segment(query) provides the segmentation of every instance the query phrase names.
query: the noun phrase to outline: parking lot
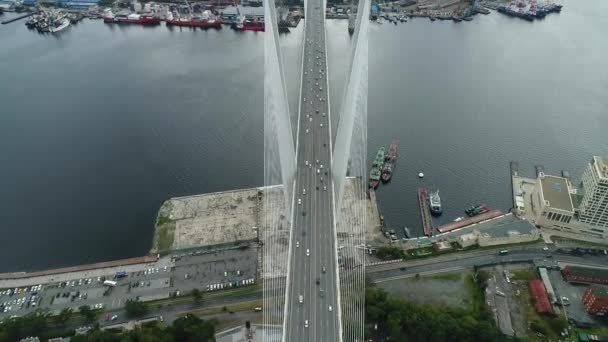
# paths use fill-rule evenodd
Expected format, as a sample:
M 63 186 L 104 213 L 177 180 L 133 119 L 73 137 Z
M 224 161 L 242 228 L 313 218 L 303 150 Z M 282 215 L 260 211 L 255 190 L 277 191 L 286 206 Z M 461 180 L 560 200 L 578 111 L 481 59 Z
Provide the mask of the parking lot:
M 128 299 L 149 300 L 167 298 L 173 294 L 188 294 L 194 287 L 206 292 L 241 286 L 255 284 L 257 265 L 257 250 L 253 246 L 220 250 L 192 250 L 180 252 L 173 256 L 170 263 L 165 260 L 157 266 L 153 263 L 146 268 L 130 272 L 118 272 L 111 276 L 102 276 L 76 279 L 24 287 L 0 289 L 0 319 L 12 316 L 22 316 L 39 308 L 48 308 L 52 313 L 56 313 L 68 307 L 76 311 L 79 306 L 87 305 L 94 309 L 112 310 L 122 308 Z
M 549 270 L 548 272 L 551 283 L 556 293 L 556 297 L 560 303 L 563 302 L 566 304 L 562 306 L 562 310 L 566 312 L 566 316 L 571 323 L 586 324 L 594 324 L 596 323 L 593 317 L 586 313 L 582 300 L 584 292 L 588 289 L 589 285 L 570 283 L 564 280 L 559 270 Z M 565 301 L 563 297 L 567 298 Z

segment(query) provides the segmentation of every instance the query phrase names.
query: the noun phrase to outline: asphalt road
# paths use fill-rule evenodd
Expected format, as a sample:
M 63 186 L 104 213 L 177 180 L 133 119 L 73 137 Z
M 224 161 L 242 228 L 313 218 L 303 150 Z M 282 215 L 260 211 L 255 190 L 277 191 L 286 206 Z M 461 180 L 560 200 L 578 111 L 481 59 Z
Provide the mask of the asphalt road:
M 494 250 L 486 249 L 416 260 L 400 263 L 377 265 L 367 267 L 366 272 L 372 283 L 376 283 L 403 278 L 413 277 L 417 274 L 427 274 L 453 271 L 491 262 L 505 262 L 543 260 L 550 260 L 554 262 L 568 262 L 593 266 L 605 266 L 608 262 L 608 256 L 602 255 L 585 255 L 577 256 L 560 253 L 551 247 L 549 251 L 542 251 L 543 245 L 536 244 L 532 245 L 510 246 L 508 255 L 502 256 L 497 253 L 498 249 Z M 263 299 L 263 286 L 254 290 L 235 295 L 223 295 L 219 293 L 213 298 L 205 296 L 201 304 L 186 303 L 171 305 L 165 305 L 149 315 L 164 316 L 164 323 L 169 324 L 178 317 L 202 308 L 221 306 L 227 306 Z M 118 314 L 119 318 L 113 322 L 105 322 L 102 317 L 100 321 L 101 326 L 129 321 L 125 317 L 123 309 L 109 311 L 110 315 Z M 309 337 L 312 339 L 312 334 L 297 340 L 304 340 Z M 294 310 L 303 309 L 305 306 L 299 306 Z M 308 329 L 312 328 L 310 319 Z M 328 336 L 322 340 L 329 340 Z M 547 259 L 547 255 L 553 256 Z M 284 285 L 278 284 L 279 288 Z
M 307 7 L 305 35 L 297 147 L 297 169 L 295 185 L 294 226 L 291 237 L 291 250 L 287 294 L 287 314 L 285 320 L 285 341 L 339 341 L 339 329 L 336 254 L 332 197 L 333 186 L 330 173 L 331 155 L 331 135 L 327 97 L 326 54 L 324 16 L 322 1 L 310 3 Z

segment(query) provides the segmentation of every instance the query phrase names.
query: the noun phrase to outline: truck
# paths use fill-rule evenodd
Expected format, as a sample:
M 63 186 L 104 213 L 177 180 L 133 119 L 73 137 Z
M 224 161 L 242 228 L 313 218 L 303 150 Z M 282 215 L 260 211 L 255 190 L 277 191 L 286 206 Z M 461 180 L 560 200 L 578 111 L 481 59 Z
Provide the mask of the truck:
M 126 272 L 124 271 L 118 271 L 117 273 L 116 271 L 115 278 L 119 279 L 125 277 L 126 277 Z
M 117 285 L 117 282 L 116 281 L 106 280 L 103 283 L 103 285 L 109 286 L 113 286 L 112 287 Z

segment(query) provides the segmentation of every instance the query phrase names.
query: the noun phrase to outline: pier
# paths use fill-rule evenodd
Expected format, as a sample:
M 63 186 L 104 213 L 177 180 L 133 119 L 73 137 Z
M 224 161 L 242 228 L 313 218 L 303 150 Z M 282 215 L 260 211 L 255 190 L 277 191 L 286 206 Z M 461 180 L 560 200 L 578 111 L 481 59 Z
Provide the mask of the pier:
M 433 232 L 433 228 L 432 219 L 430 214 L 430 210 L 428 204 L 427 205 L 428 192 L 426 188 L 418 188 L 418 195 L 421 217 L 423 226 L 424 234 L 427 236 L 432 236 Z
M 18 16 L 14 18 L 7 20 L 1 22 L 2 25 L 8 24 L 22 19 L 26 18 L 35 14 L 35 12 L 31 12 L 23 15 Z

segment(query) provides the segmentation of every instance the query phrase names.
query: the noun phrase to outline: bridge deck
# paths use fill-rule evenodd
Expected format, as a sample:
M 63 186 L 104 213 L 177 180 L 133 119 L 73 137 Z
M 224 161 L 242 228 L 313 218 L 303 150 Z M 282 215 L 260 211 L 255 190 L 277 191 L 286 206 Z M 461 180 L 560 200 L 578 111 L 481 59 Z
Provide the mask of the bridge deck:
M 333 186 L 330 168 L 331 160 L 331 125 L 329 120 L 328 93 L 326 70 L 326 52 L 323 1 L 308 3 L 305 24 L 305 34 L 297 149 L 297 170 L 295 180 L 294 217 L 291 238 L 291 253 L 288 278 L 287 299 L 287 316 L 285 320 L 285 341 L 339 341 L 338 295 L 335 253 L 336 249 L 333 210 Z

